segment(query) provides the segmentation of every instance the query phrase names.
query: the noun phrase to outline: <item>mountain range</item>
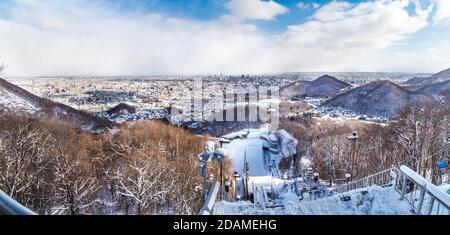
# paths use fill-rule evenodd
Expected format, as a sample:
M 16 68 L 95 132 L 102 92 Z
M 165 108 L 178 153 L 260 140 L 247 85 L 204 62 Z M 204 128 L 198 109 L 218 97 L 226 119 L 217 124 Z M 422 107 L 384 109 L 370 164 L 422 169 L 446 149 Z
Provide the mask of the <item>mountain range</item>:
M 394 117 L 400 109 L 409 104 L 424 104 L 436 102 L 430 95 L 417 91 L 411 91 L 392 82 L 387 80 L 383 80 L 374 82 L 358 87 L 325 101 L 321 106 L 339 108 L 352 111 L 359 114 L 390 118 Z
M 410 79 L 403 83 L 406 85 L 414 86 L 421 85 L 428 85 L 436 83 L 444 82 L 450 80 L 450 68 L 445 70 L 444 70 L 429 77 L 415 77 Z
M 281 89 L 281 96 L 291 98 L 314 97 L 329 98 L 335 96 L 344 90 L 348 89 L 352 87 L 351 85 L 345 82 L 341 81 L 334 77 L 328 75 L 324 75 L 312 81 L 297 81 L 286 86 Z

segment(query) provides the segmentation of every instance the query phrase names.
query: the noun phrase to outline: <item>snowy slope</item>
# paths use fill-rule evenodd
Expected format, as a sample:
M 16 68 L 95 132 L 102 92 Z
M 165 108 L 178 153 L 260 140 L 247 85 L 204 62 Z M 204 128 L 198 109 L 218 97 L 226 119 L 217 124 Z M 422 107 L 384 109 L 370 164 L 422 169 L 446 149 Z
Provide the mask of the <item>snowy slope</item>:
M 75 109 L 66 105 L 49 100 L 35 95 L 20 87 L 0 78 L 0 105 L 9 110 L 26 112 L 35 115 L 45 115 L 72 123 L 80 127 L 85 130 L 99 130 L 115 126 L 115 123 L 105 119 L 100 118 L 89 113 Z
M 27 112 L 34 112 L 38 110 L 34 105 L 28 102 L 14 94 L 4 89 L 0 88 L 0 105 L 9 109 L 15 109 Z
M 433 75 L 430 77 L 416 77 L 412 78 L 405 82 L 405 84 L 410 85 L 427 85 L 435 83 L 444 82 L 450 80 L 450 69 L 447 69 Z
M 250 174 L 252 177 L 259 176 L 265 176 L 270 175 L 269 169 L 265 164 L 264 157 L 269 157 L 264 153 L 263 148 L 266 141 L 259 136 L 264 135 L 268 135 L 270 131 L 264 130 L 247 130 L 229 134 L 222 137 L 222 138 L 231 139 L 230 143 L 224 146 L 228 151 L 230 157 L 233 162 L 233 170 L 238 172 L 239 174 L 244 175 L 245 173 L 245 162 L 248 162 L 250 166 Z
M 284 130 L 272 131 L 263 128 L 261 129 L 250 129 L 232 133 L 222 136 L 222 138 L 230 140 L 230 143 L 224 144 L 224 148 L 226 148 L 233 163 L 233 170 L 242 175 L 245 173 L 245 162 L 248 162 L 250 166 L 250 176 L 255 177 L 269 176 L 273 174 L 275 175 L 279 175 L 277 167 L 281 157 L 289 157 L 296 153 L 297 140 Z

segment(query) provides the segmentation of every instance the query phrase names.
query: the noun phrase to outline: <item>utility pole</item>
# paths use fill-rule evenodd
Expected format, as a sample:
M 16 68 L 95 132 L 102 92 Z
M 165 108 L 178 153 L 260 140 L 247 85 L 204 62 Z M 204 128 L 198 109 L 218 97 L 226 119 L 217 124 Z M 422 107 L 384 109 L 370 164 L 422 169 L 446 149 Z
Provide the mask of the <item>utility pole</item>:
M 351 136 L 348 136 L 347 139 L 351 141 L 352 141 L 352 146 L 351 163 L 351 170 L 350 183 L 351 181 L 352 183 L 355 172 L 354 174 L 354 167 L 356 159 L 355 160 L 356 152 L 356 142 L 358 139 L 359 138 L 356 131 L 354 131 Z

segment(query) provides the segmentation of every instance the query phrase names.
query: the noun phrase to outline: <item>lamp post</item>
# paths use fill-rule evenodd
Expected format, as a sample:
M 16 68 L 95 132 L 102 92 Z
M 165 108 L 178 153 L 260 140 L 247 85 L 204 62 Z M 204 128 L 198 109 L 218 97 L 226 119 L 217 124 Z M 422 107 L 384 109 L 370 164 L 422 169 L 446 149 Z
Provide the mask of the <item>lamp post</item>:
M 349 140 L 352 141 L 352 146 L 351 163 L 350 181 L 351 182 L 352 182 L 354 175 L 355 156 L 356 154 L 356 142 L 358 139 L 359 138 L 356 131 L 355 131 L 351 134 L 353 135 L 347 136 L 348 141 Z
M 198 155 L 197 158 L 199 160 L 200 176 L 203 176 L 203 190 L 202 197 L 206 202 L 207 194 L 207 163 L 212 161 L 212 160 L 216 161 L 220 163 L 220 180 L 221 192 L 222 192 L 223 184 L 223 165 L 225 158 L 227 155 L 227 150 L 222 148 L 219 148 L 215 149 L 215 142 L 211 141 L 207 141 L 204 146 L 204 152 Z M 222 193 L 221 194 L 221 200 L 222 198 Z

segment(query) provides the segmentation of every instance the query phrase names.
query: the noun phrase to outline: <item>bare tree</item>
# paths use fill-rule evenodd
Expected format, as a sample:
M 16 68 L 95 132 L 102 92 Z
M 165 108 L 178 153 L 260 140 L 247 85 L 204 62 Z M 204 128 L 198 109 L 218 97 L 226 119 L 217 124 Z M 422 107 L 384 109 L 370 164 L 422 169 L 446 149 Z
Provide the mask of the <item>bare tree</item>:
M 115 172 L 118 185 L 118 193 L 123 196 L 130 199 L 136 206 L 136 211 L 138 215 L 159 212 L 164 205 L 166 195 L 170 193 L 174 182 L 167 182 L 173 172 L 171 172 L 165 165 L 160 162 L 156 162 L 149 159 L 145 161 L 134 159 L 130 163 L 123 166 L 122 169 Z
M 63 152 L 60 152 L 60 154 L 55 156 L 53 160 L 55 170 L 54 172 L 55 202 L 55 208 L 53 208 L 53 213 L 60 214 L 69 214 L 74 215 L 87 213 L 87 210 L 96 203 L 100 201 L 93 199 L 94 194 L 99 187 L 96 179 L 90 170 L 90 167 L 82 157 L 77 155 L 73 156 Z
M 51 166 L 50 160 L 54 153 L 53 148 L 55 141 L 48 132 L 42 129 L 33 127 L 32 124 L 19 124 L 14 129 L 10 129 L 2 132 L 0 139 L 2 139 L 0 158 L 0 186 L 7 194 L 27 206 L 36 207 L 40 204 L 47 204 L 50 200 L 51 195 L 48 192 L 48 187 L 49 181 L 48 170 Z M 40 200 L 35 200 L 37 195 Z

